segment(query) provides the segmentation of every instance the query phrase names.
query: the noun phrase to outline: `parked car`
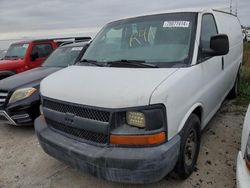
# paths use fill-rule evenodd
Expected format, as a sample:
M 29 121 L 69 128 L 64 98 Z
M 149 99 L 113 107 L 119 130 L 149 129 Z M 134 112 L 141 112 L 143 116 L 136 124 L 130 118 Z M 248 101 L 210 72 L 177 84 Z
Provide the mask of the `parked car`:
M 249 111 L 247 111 L 243 127 L 241 143 L 241 148 L 238 154 L 237 161 L 237 168 L 236 172 L 237 180 L 237 187 L 240 188 L 248 188 L 250 185 L 250 104 L 248 110 Z
M 52 40 L 36 40 L 34 41 L 25 41 L 11 44 L 7 51 L 5 56 L 3 60 L 0 61 L 0 79 L 2 79 L 15 74 L 26 71 L 30 69 L 35 68 L 41 65 L 43 62 L 56 47 L 57 49 L 57 43 Z
M 245 33 L 244 31 L 245 35 L 245 41 L 250 42 L 250 30 L 249 29 L 245 29 Z
M 249 42 L 250 42 L 250 31 L 247 35 L 246 33 L 246 41 Z
M 7 51 L 5 56 L 3 60 L 0 61 L 0 79 L 2 79 L 13 75 L 19 73 L 35 68 L 40 66 L 50 54 L 52 51 L 58 47 L 58 45 L 66 41 L 73 40 L 88 40 L 91 38 L 89 37 L 77 37 L 73 38 L 67 38 L 47 39 L 43 39 L 28 41 L 24 41 L 11 44 Z
M 194 171 L 199 152 L 201 136 L 201 132 L 220 107 L 223 101 L 227 96 L 236 97 L 238 93 L 239 71 L 242 61 L 243 45 L 241 27 L 238 19 L 234 15 L 216 10 L 204 9 L 188 9 L 190 10 L 171 11 L 154 15 L 149 15 L 120 20 L 108 24 L 99 32 L 86 51 L 82 59 L 83 64 L 64 69 L 49 76 L 41 82 L 42 114 L 35 122 L 35 128 L 40 144 L 46 153 L 74 167 L 110 181 L 130 183 L 149 183 L 159 181 L 174 169 L 181 178 L 187 178 Z
M 81 42 L 79 43 L 75 43 L 62 46 L 55 50 L 41 66 L 37 68 L 9 77 L 0 81 L 0 122 L 16 125 L 16 126 L 33 125 L 34 120 L 41 114 L 39 109 L 40 103 L 40 98 L 39 89 L 41 80 L 47 76 L 61 69 L 74 64 L 79 61 L 88 46 L 88 42 Z

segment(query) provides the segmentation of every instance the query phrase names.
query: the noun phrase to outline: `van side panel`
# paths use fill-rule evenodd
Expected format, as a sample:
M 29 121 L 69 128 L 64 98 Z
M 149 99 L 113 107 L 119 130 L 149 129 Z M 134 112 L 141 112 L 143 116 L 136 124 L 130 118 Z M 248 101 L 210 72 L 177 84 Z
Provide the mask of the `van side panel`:
M 224 69 L 223 73 L 225 77 L 224 81 L 225 83 L 224 87 L 227 87 L 225 88 L 228 92 L 229 91 L 231 90 L 234 84 L 235 80 L 237 74 L 241 63 L 242 63 L 243 51 L 243 42 L 242 37 L 241 26 L 237 17 L 232 15 L 227 14 L 215 11 L 214 14 L 215 15 L 218 27 L 219 33 L 223 34 L 227 34 L 229 38 L 229 42 L 230 48 L 229 53 L 225 56 L 224 57 Z
M 202 127 L 203 129 L 219 108 L 221 104 L 233 86 L 242 58 L 243 47 L 242 44 L 241 29 L 237 18 L 228 14 L 216 12 L 210 12 L 215 14 L 214 15 L 218 29 L 219 34 L 227 34 L 230 41 L 230 52 L 224 56 L 213 57 L 206 61 L 187 68 L 181 68 L 173 75 L 169 77 L 167 81 L 162 83 L 153 93 L 151 99 L 150 104 L 163 103 L 166 107 L 167 111 L 168 129 L 168 139 L 173 138 L 183 127 L 187 118 L 191 114 L 193 106 L 201 106 L 203 110 L 202 123 Z M 222 61 L 224 57 L 224 69 Z M 199 40 L 199 36 L 197 36 L 197 41 Z M 230 29 L 231 27 L 235 27 L 234 29 Z M 195 45 L 199 45 L 198 41 Z

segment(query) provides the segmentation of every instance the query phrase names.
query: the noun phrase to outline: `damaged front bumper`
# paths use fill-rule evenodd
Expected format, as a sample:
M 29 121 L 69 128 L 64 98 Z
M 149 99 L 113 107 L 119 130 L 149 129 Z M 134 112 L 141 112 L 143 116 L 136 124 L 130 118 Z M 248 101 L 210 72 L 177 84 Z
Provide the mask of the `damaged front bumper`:
M 116 182 L 129 183 L 149 183 L 156 182 L 160 180 L 173 170 L 178 159 L 180 144 L 180 136 L 178 135 L 169 141 L 161 145 L 152 147 L 136 148 L 113 147 L 111 146 L 102 147 L 89 144 L 64 136 L 48 127 L 43 117 L 38 117 L 35 122 L 35 129 L 40 143 L 45 152 L 59 160 L 63 161 L 67 164 L 84 172 L 87 172 L 97 177 Z

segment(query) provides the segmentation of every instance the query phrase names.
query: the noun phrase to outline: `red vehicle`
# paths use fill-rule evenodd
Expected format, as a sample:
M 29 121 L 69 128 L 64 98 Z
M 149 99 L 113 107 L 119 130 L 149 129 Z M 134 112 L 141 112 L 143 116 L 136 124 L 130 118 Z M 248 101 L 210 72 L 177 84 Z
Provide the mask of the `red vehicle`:
M 0 59 L 0 79 L 3 79 L 12 75 L 32 69 L 40 66 L 51 53 L 52 51 L 58 47 L 61 43 L 68 42 L 89 40 L 91 38 L 89 37 L 79 37 L 75 38 L 69 38 L 51 39 L 47 39 L 28 41 L 24 41 L 16 43 L 11 44 L 5 56 L 1 61 Z

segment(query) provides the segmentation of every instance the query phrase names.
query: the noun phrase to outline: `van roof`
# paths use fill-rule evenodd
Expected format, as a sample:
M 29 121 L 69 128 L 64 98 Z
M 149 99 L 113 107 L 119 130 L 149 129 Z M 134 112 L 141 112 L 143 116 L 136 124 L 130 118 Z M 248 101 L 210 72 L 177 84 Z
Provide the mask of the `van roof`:
M 142 14 L 133 15 L 128 17 L 122 18 L 123 19 L 129 19 L 129 18 L 145 16 L 161 14 L 173 13 L 188 12 L 193 13 L 191 12 L 195 13 L 212 12 L 214 11 L 223 13 L 228 14 L 235 16 L 236 15 L 231 14 L 231 13 L 224 10 L 222 9 L 226 7 L 218 7 L 214 8 L 206 7 L 193 7 L 195 8 L 190 8 L 174 9 L 170 9 L 162 11 L 152 12 L 150 12 Z
M 168 13 L 183 12 L 199 12 L 212 11 L 212 8 L 205 8 L 199 7 L 195 7 L 193 8 L 189 8 L 173 9 L 168 9 L 163 11 L 155 12 L 154 14 Z M 153 13 L 152 11 L 151 15 Z

